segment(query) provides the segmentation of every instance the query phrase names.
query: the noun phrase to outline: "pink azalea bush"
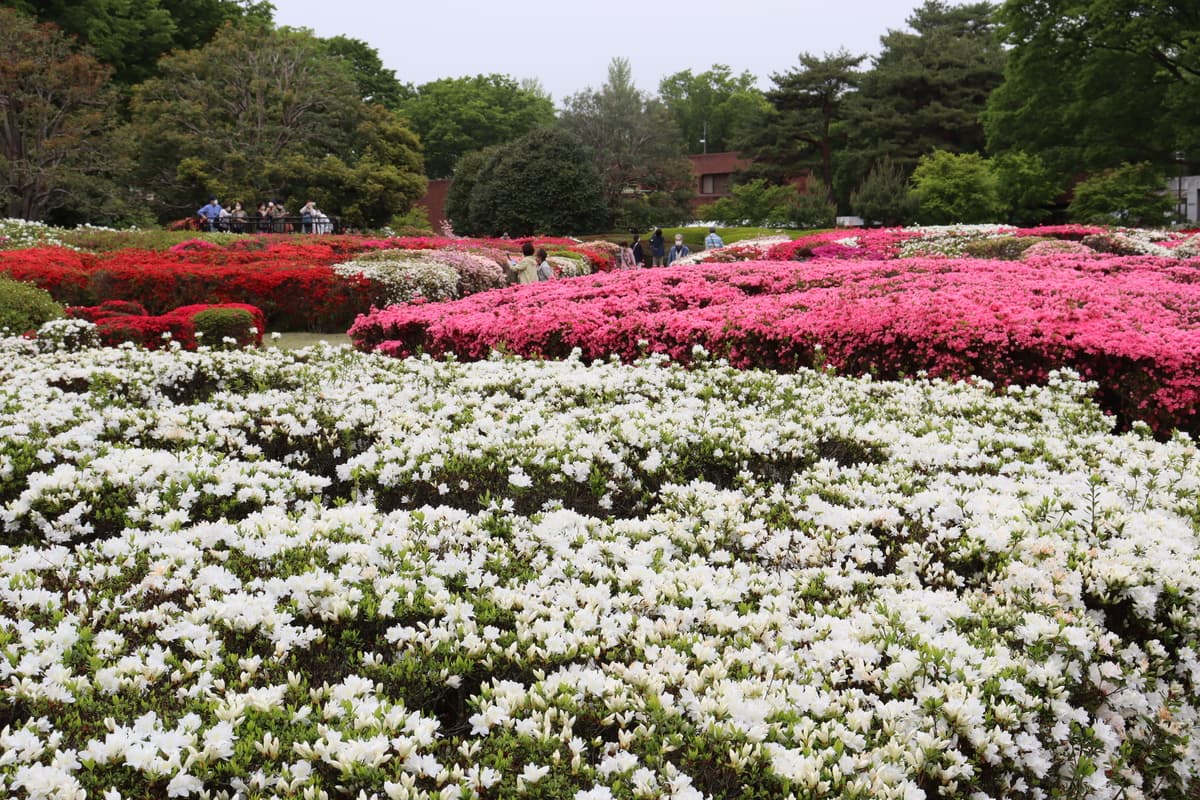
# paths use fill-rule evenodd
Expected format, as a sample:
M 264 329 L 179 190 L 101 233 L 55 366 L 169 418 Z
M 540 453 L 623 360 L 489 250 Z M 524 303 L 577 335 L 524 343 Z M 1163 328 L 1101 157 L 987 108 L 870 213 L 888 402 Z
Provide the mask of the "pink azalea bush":
M 955 379 L 976 376 L 1002 385 L 1042 383 L 1054 369 L 1068 365 L 1099 385 L 1098 402 L 1125 421 L 1143 420 L 1158 432 L 1200 429 L 1200 264 L 1153 257 L 1111 258 L 1093 256 L 1045 258 L 1026 263 L 936 258 L 854 262 L 827 260 L 700 265 L 675 269 L 612 273 L 539 285 L 510 287 L 449 303 L 391 307 L 359 318 L 349 332 L 358 348 L 401 357 L 421 352 L 477 359 L 498 348 L 527 356 L 559 358 L 577 348 L 586 360 L 615 355 L 628 361 L 652 351 L 686 362 L 697 345 L 739 367 L 759 367 L 787 371 L 824 364 L 841 372 L 891 377 L 921 373 Z

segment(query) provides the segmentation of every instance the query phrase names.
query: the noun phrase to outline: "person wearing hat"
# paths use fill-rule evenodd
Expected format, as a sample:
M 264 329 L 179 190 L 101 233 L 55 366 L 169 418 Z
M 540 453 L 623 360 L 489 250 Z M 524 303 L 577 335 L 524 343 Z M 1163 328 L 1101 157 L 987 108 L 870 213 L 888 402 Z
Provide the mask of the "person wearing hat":
M 216 230 L 218 221 L 222 213 L 222 209 L 216 196 L 210 196 L 207 204 L 203 206 L 197 211 L 197 215 L 202 221 L 203 225 L 203 229 L 211 231 Z
M 690 254 L 690 249 L 684 244 L 682 234 L 676 234 L 674 244 L 667 253 L 666 260 L 666 265 L 670 266 L 676 261 Z

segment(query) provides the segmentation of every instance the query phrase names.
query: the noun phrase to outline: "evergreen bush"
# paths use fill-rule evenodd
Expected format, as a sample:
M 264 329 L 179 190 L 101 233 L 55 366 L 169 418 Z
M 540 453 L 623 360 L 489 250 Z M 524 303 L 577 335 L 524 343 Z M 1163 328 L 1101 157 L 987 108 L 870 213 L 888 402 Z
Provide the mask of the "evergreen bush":
M 851 194 L 850 202 L 852 210 L 869 225 L 879 225 L 892 226 L 912 221 L 915 217 L 917 208 L 916 200 L 909 191 L 906 177 L 901 167 L 885 156 L 876 162 L 856 191 Z
M 254 344 L 260 332 L 256 329 L 253 315 L 245 309 L 231 308 L 210 308 L 194 314 L 191 320 L 197 335 L 201 335 L 201 343 L 216 349 L 227 349 L 245 347 Z
M 47 291 L 35 286 L 0 276 L 0 331 L 6 330 L 11 334 L 19 335 L 35 330 L 47 321 L 65 317 L 64 307 L 56 302 Z

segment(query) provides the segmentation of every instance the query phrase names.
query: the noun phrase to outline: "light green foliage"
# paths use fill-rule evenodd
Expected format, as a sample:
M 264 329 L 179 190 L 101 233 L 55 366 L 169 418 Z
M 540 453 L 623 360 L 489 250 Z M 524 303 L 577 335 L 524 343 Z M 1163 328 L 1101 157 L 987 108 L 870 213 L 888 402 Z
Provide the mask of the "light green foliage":
M 996 177 L 992 172 L 986 159 L 975 153 L 958 154 L 940 150 L 922 156 L 911 178 L 912 192 L 918 203 L 918 220 L 923 224 L 966 224 L 994 222 L 1001 210 Z
M 817 227 L 832 226 L 835 218 L 835 207 L 821 195 L 802 194 L 792 185 L 773 185 L 761 178 L 734 187 L 729 197 L 701 207 L 697 213 L 700 218 L 715 221 L 728 226 L 759 226 L 771 228 L 786 227 Z
M 516 139 L 537 126 L 551 124 L 554 118 L 554 107 L 549 97 L 517 82 L 508 75 L 491 74 L 469 77 L 440 79 L 418 86 L 415 94 L 400 103 L 401 114 L 419 137 L 424 147 L 426 174 L 432 178 L 445 178 L 454 174 L 455 165 L 464 154 Z
M 1018 150 L 1011 150 L 990 158 L 991 169 L 996 178 L 998 194 L 1007 222 L 1020 225 L 1034 225 L 1046 219 L 1055 200 L 1062 190 L 1041 157 Z
M 1168 222 L 1174 206 L 1174 198 L 1163 191 L 1165 183 L 1162 173 L 1150 163 L 1127 164 L 1093 175 L 1075 186 L 1068 211 L 1075 222 L 1105 224 L 1118 223 L 1133 226 L 1161 226 Z
M 850 197 L 850 204 L 853 211 L 870 225 L 878 224 L 893 225 L 912 221 L 915 217 L 917 209 L 915 198 L 910 194 L 907 179 L 901 167 L 885 156 L 879 159 L 865 177 L 859 187 Z
M 55 301 L 47 291 L 32 285 L 16 281 L 0 275 L 0 331 L 6 330 L 11 334 L 22 334 L 35 330 L 47 321 L 62 318 L 64 314 L 63 307 Z
M 720 152 L 735 149 L 733 143 L 739 128 L 753 124 L 769 107 L 764 95 L 755 85 L 755 77 L 747 71 L 735 76 L 729 66 L 715 63 L 709 70 L 694 75 L 690 69 L 666 76 L 659 82 L 659 95 L 681 133 L 685 151 L 689 153 Z

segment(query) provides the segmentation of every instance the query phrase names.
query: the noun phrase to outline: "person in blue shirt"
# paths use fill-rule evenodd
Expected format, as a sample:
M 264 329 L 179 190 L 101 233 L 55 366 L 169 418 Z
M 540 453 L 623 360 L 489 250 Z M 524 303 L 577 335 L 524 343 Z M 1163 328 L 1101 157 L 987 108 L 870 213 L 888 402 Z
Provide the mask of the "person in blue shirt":
M 213 231 L 217 229 L 217 224 L 221 215 L 222 209 L 216 196 L 210 196 L 207 204 L 200 208 L 197 212 L 198 217 L 202 220 L 205 230 Z
M 690 251 L 683 240 L 682 234 L 676 234 L 674 246 L 668 251 L 666 258 L 666 265 L 670 266 L 683 257 L 690 255 Z
M 715 226 L 710 226 L 709 231 L 704 242 L 705 249 L 711 249 L 723 247 L 724 245 L 723 239 L 717 234 Z

